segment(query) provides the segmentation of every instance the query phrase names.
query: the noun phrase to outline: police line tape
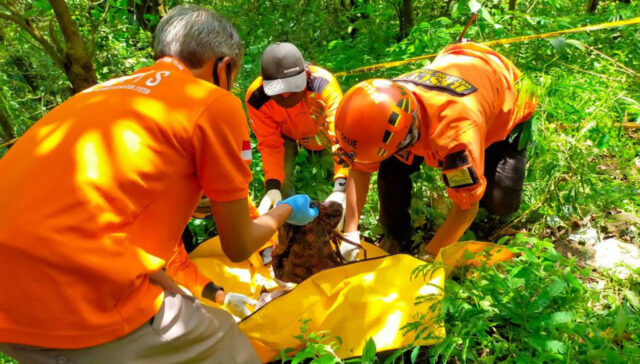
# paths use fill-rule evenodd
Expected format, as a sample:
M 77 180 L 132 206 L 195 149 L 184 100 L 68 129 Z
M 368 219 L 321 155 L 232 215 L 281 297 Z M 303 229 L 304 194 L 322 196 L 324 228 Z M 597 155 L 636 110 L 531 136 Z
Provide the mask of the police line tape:
M 19 138 L 15 138 L 10 140 L 9 141 L 2 144 L 0 144 L 0 148 L 7 147 L 13 144 L 18 141 Z
M 531 40 L 551 38 L 566 34 L 597 30 L 640 24 L 640 17 L 619 21 L 603 23 L 595 25 L 558 31 L 547 33 L 510 38 L 506 38 L 479 43 L 486 46 L 517 43 Z M 386 62 L 374 65 L 357 68 L 352 70 L 335 73 L 334 76 L 339 77 L 356 74 L 372 72 L 404 65 L 432 58 L 433 58 L 439 53 L 434 53 L 426 55 L 420 56 L 398 61 Z M 0 144 L 0 148 L 9 146 L 16 142 L 19 138 L 15 138 L 3 144 Z
M 505 44 L 509 44 L 539 39 L 552 38 L 567 34 L 604 29 L 631 25 L 640 24 L 640 17 L 619 21 L 603 23 L 595 25 L 563 30 L 540 34 L 523 36 L 511 38 L 506 38 L 479 43 L 486 46 L 491 46 Z M 433 58 L 439 53 L 425 55 L 406 59 L 405 60 L 386 62 L 374 65 L 362 67 L 351 70 L 335 73 L 334 76 L 339 77 L 349 75 L 372 72 L 404 65 L 432 58 Z

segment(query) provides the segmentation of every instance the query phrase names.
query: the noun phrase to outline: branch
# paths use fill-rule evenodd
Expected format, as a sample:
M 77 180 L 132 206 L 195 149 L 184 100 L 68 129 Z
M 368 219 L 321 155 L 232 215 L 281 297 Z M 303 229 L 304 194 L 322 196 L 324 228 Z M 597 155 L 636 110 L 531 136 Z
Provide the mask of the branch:
M 50 37 L 51 37 L 52 42 L 56 49 L 59 54 L 64 54 L 64 48 L 61 42 L 56 33 L 55 26 L 54 18 L 49 19 L 49 29 L 48 27 Z
M 98 32 L 98 24 L 103 22 L 108 13 L 110 5 L 108 1 L 105 4 L 103 14 L 97 22 L 91 18 L 91 36 L 87 46 L 90 57 L 93 58 L 95 51 L 95 42 L 96 36 Z
M 10 14 L 4 13 L 0 13 L 0 18 L 13 22 L 28 33 L 35 40 L 39 43 L 54 61 L 58 67 L 64 70 L 63 60 L 62 55 L 58 53 L 55 46 L 47 39 L 41 33 L 33 24 L 30 20 L 21 15 L 17 10 L 4 0 L 0 0 L 0 5 L 1 5 L 10 11 Z
M 624 128 L 625 129 L 640 129 L 640 124 L 628 122 L 624 123 L 616 123 L 615 126 Z
M 76 26 L 72 19 L 65 0 L 48 0 L 54 12 L 65 41 L 67 47 L 67 51 L 70 49 L 86 49 L 84 42 L 78 31 Z
M 638 75 L 638 72 L 626 66 L 625 65 L 600 51 L 595 48 L 585 44 L 585 46 L 593 52 L 608 60 L 619 67 L 618 69 L 630 74 Z

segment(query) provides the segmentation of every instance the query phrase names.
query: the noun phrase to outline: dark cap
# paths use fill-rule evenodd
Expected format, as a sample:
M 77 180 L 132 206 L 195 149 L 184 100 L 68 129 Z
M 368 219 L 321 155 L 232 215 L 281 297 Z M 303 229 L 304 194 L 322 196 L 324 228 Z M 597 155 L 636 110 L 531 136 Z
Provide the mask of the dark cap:
M 263 80 L 263 86 L 266 94 L 271 96 L 287 92 L 298 92 L 303 90 L 306 86 L 306 81 L 305 64 L 302 55 L 296 46 L 290 43 L 285 42 L 283 43 L 275 43 L 266 48 L 261 57 L 261 72 Z

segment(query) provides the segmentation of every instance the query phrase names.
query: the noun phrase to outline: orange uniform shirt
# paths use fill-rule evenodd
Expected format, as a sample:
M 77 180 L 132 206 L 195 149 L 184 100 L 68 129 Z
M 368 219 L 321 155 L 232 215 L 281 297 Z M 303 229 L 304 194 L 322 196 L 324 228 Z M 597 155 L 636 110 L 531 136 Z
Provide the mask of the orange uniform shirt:
M 258 77 L 250 86 L 246 94 L 245 101 L 251 125 L 258 141 L 258 148 L 262 157 L 265 181 L 273 179 L 283 182 L 284 178 L 284 148 L 283 135 L 295 140 L 307 149 L 314 150 L 322 150 L 329 147 L 337 147 L 337 141 L 335 137 L 334 126 L 335 113 L 343 94 L 338 83 L 331 73 L 319 67 L 310 64 L 309 68 L 311 75 L 308 79 L 305 95 L 301 102 L 291 108 L 282 108 L 265 93 L 262 84 L 262 78 Z M 334 170 L 334 177 L 346 177 L 348 170 L 336 164 Z
M 395 79 L 409 88 L 418 101 L 420 120 L 420 138 L 415 146 L 395 157 L 410 163 L 413 154 L 425 157 L 425 163 L 433 167 L 443 168 L 443 179 L 449 180 L 448 194 L 453 201 L 464 209 L 481 199 L 486 187 L 484 168 L 485 149 L 493 143 L 505 139 L 516 125 L 530 118 L 536 106 L 536 97 L 520 91 L 517 85 L 521 72 L 506 58 L 487 47 L 473 43 L 464 43 L 447 46 L 428 67 L 410 72 Z M 354 166 L 354 168 L 369 171 L 376 171 L 380 165 Z
M 177 283 L 185 287 L 197 298 L 202 299 L 202 293 L 205 286 L 210 282 L 215 283 L 215 279 L 205 276 L 190 258 L 181 239 L 180 241 L 176 246 L 173 253 L 166 266 L 166 273 Z
M 162 289 L 149 284 L 148 275 L 162 268 L 172 255 L 183 230 L 203 191 L 213 201 L 237 200 L 247 196 L 251 173 L 242 157 L 242 149 L 248 144 L 249 132 L 240 101 L 229 92 L 192 76 L 186 67 L 173 58 L 164 58 L 151 67 L 142 69 L 134 74 L 106 82 L 81 92 L 54 109 L 28 130 L 21 139 L 0 161 L 0 288 L 0 341 L 58 348 L 78 348 L 96 345 L 122 337 L 150 319 L 162 305 Z

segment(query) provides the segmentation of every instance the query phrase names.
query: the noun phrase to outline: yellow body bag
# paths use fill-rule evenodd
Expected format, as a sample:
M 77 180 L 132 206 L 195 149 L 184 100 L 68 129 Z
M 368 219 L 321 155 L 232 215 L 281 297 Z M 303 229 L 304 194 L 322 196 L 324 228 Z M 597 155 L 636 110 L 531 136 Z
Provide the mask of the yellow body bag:
M 313 332 L 325 332 L 328 337 L 340 337 L 342 343 L 335 352 L 338 357 L 345 358 L 361 355 L 367 340 L 372 337 L 379 351 L 396 349 L 412 345 L 434 345 L 445 337 L 444 326 L 436 323 L 429 334 L 416 343 L 414 334 L 404 335 L 401 329 L 405 324 L 415 321 L 418 314 L 423 314 L 422 321 L 432 320 L 439 313 L 428 308 L 441 299 L 444 291 L 445 274 L 455 266 L 467 264 L 480 264 L 482 260 L 490 264 L 511 258 L 513 254 L 503 247 L 491 243 L 471 242 L 458 242 L 442 250 L 435 261 L 445 263 L 432 271 L 426 280 L 421 276 L 411 280 L 411 273 L 418 267 L 427 263 L 409 255 L 403 254 L 388 255 L 376 246 L 363 242 L 370 259 L 351 263 L 319 272 L 298 285 L 294 289 L 270 302 L 240 322 L 238 327 L 248 336 L 263 363 L 273 359 L 282 349 L 301 347 L 301 342 L 293 337 L 300 334 L 301 319 L 308 320 L 308 331 Z M 218 249 L 219 256 L 195 254 L 192 259 L 202 272 L 230 292 L 238 292 L 258 299 L 261 291 L 277 288 L 277 283 L 273 280 L 269 267 L 264 267 L 259 258 L 253 257 L 248 261 L 240 263 L 231 263 Z M 433 296 L 428 302 L 418 305 L 414 304 L 417 296 Z M 206 242 L 210 253 L 216 251 L 212 246 L 219 243 L 216 238 Z M 475 253 L 489 251 L 485 258 L 467 252 Z

